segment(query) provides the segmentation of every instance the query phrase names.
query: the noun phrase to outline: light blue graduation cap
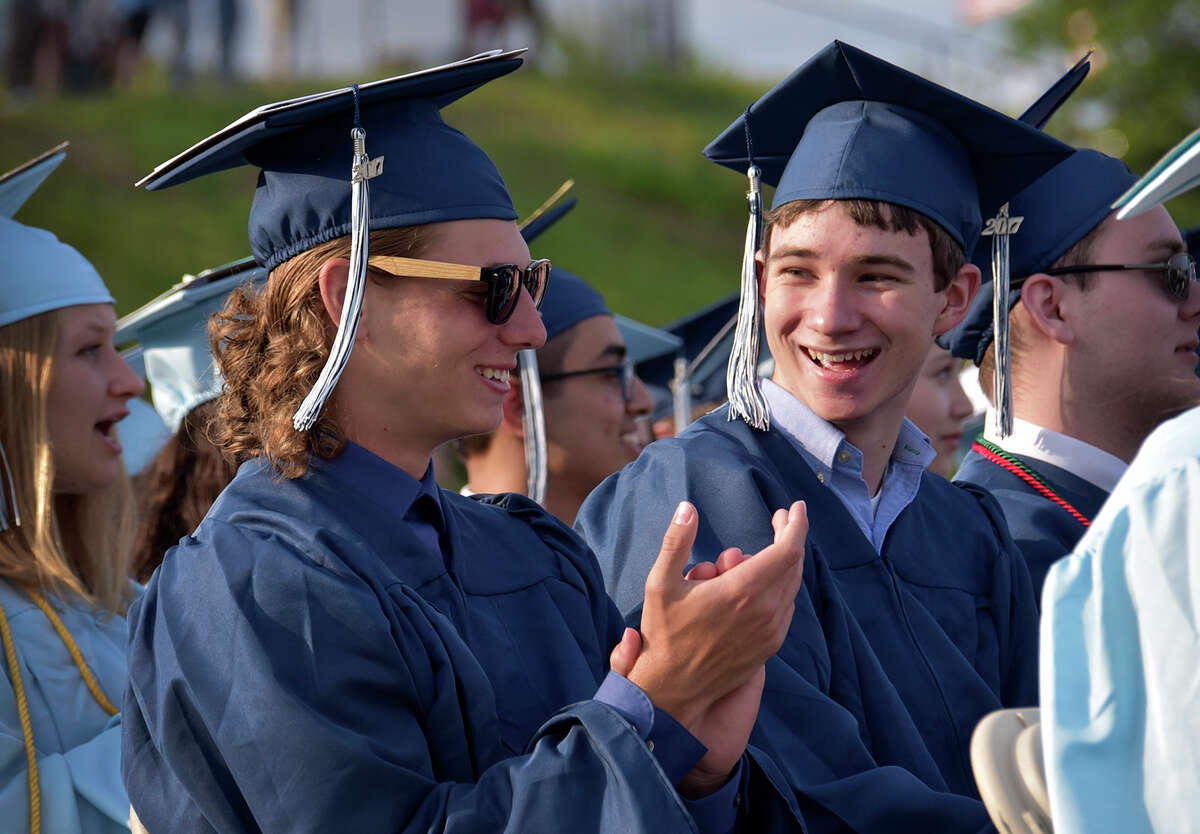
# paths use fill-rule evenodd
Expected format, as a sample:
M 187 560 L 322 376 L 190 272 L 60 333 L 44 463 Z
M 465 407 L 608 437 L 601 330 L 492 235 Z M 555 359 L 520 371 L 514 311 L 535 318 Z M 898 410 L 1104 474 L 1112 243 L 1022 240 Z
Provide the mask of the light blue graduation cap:
M 0 275 L 0 327 L 50 311 L 76 305 L 115 302 L 96 270 L 77 250 L 61 242 L 51 232 L 22 224 L 12 218 L 54 169 L 65 159 L 67 143 L 63 143 L 0 177 L 0 250 L 4 258 L 4 268 Z M 20 525 L 14 482 L 2 445 L 0 447 L 0 531 Z
M 760 183 L 775 185 L 773 208 L 802 199 L 874 199 L 914 209 L 938 224 L 969 253 L 975 247 L 985 217 L 998 210 L 1004 201 L 1067 156 L 1071 149 L 1034 128 L 846 44 L 834 41 L 758 100 L 703 151 L 710 160 L 748 175 L 750 216 L 743 262 L 739 316 L 728 374 L 731 419 L 739 418 L 764 431 L 769 425 L 767 409 L 757 384 L 759 309 L 754 254 L 761 244 L 763 221 Z
M 184 277 L 181 282 L 120 320 L 116 332 L 117 345 L 137 344 L 125 350 L 126 359 L 142 364 L 154 407 L 172 433 L 176 432 L 185 416 L 196 407 L 218 397 L 224 384 L 212 356 L 207 325 L 212 316 L 222 308 L 230 292 L 246 284 L 263 285 L 269 273 L 248 258 L 227 265 Z
M 348 360 L 357 328 L 369 254 L 369 231 L 475 218 L 517 219 L 509 193 L 495 165 L 481 148 L 442 120 L 441 109 L 486 83 L 519 68 L 523 51 L 496 51 L 457 62 L 400 76 L 266 105 L 253 111 L 160 166 L 138 183 L 156 191 L 207 174 L 248 164 L 261 169 L 249 217 L 249 239 L 255 261 L 268 270 L 322 242 L 350 235 L 350 281 L 338 331 L 319 379 L 292 419 L 297 431 L 306 431 L 315 423 Z
M 1135 216 L 1200 185 L 1200 129 L 1197 129 L 1182 140 L 1153 165 L 1147 173 L 1114 202 L 1112 208 L 1118 210 L 1117 219 L 1124 219 Z

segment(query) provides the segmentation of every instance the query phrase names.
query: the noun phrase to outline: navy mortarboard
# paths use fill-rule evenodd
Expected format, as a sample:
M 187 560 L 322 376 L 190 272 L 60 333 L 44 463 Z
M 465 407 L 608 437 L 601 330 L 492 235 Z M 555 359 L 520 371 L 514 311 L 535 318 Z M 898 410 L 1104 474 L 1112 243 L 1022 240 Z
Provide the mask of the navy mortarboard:
M 916 209 L 942 227 L 967 252 L 972 251 L 983 227 L 982 218 L 995 212 L 1005 200 L 1063 159 L 1071 149 L 1040 131 L 848 45 L 834 41 L 761 98 L 705 149 L 705 156 L 717 163 L 749 174 L 751 218 L 743 261 L 743 278 L 738 330 L 729 368 L 730 418 L 740 417 L 759 429 L 768 426 L 767 410 L 755 381 L 759 309 L 753 255 L 761 241 L 762 222 L 758 180 L 776 186 L 773 208 L 801 199 L 872 199 Z
M 208 334 L 209 319 L 222 307 L 232 289 L 247 283 L 263 284 L 268 272 L 247 258 L 225 266 L 186 276 L 176 286 L 119 320 L 115 338 L 118 345 L 138 344 L 127 353 L 136 352 L 145 370 L 144 376 L 151 383 L 151 398 L 156 409 L 172 432 L 176 431 L 188 411 L 221 395 L 222 381 L 213 361 Z
M 0 327 L 54 310 L 76 305 L 115 302 L 95 268 L 74 248 L 60 241 L 50 231 L 25 225 L 11 218 L 65 158 L 67 144 L 63 143 L 0 177 L 0 249 L 4 254 L 5 266 L 0 275 Z M 15 485 L 3 446 L 0 444 L 0 532 L 21 523 L 15 500 Z
M 484 84 L 520 67 L 522 51 L 488 53 L 437 68 L 268 105 L 257 109 L 160 166 L 138 183 L 152 190 L 172 186 L 203 175 L 243 165 L 261 168 L 249 218 L 249 238 L 255 261 L 269 270 L 318 244 L 351 235 L 351 274 L 338 332 L 321 376 L 293 418 L 296 429 L 303 432 L 313 425 L 337 381 L 352 349 L 368 262 L 368 231 L 472 218 L 515 220 L 517 216 L 502 178 L 487 154 L 467 137 L 441 120 L 440 109 Z M 489 306 L 489 314 L 507 318 L 512 309 L 500 304 L 516 297 L 521 285 L 500 287 L 497 278 L 481 269 L 465 267 L 451 276 L 443 271 L 428 276 L 489 280 L 489 293 L 505 296 Z M 544 289 L 544 268 L 536 274 Z

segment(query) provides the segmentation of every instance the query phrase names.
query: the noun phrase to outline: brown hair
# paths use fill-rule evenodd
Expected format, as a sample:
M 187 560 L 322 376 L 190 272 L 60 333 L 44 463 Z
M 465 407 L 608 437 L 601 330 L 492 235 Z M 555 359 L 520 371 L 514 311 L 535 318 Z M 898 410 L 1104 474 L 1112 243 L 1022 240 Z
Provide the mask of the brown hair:
M 236 467 L 224 457 L 208 436 L 208 424 L 216 409 L 215 400 L 197 406 L 185 416 L 179 428 L 154 458 L 147 470 L 134 480 L 145 485 L 139 504 L 144 508 L 139 520 L 133 551 L 134 578 L 144 583 L 162 561 L 165 552 L 194 530 L 217 497 L 236 473 Z
M 0 401 L 4 409 L 0 426 L 0 436 L 14 480 L 15 500 L 22 524 L 0 533 L 0 579 L 27 590 L 43 591 L 62 597 L 72 593 L 104 612 L 122 613 L 130 600 L 129 565 L 133 527 L 133 509 L 129 483 L 124 471 L 113 485 L 81 495 L 54 495 L 55 470 L 48 426 L 47 399 L 54 373 L 54 354 L 60 335 L 59 310 L 54 310 L 0 327 Z
M 1107 218 L 1075 243 L 1046 268 L 1062 268 L 1090 263 L 1093 258 L 1094 247 L 1103 227 L 1107 222 Z M 1009 344 L 1010 360 L 1014 369 L 1027 350 L 1025 333 L 1012 314 L 1015 307 L 1009 313 Z M 1092 288 L 1096 276 L 1092 273 L 1067 273 L 1057 277 L 1085 292 Z M 994 372 L 994 341 L 987 346 L 979 366 L 981 379 L 989 379 Z M 990 386 L 984 386 L 990 400 L 991 395 Z M 1029 276 L 1017 276 L 1023 278 Z
M 773 228 L 790 226 L 803 215 L 823 210 L 835 202 L 845 207 L 852 220 L 859 226 L 872 226 L 888 232 L 904 232 L 915 236 L 919 230 L 924 230 L 930 243 L 934 276 L 934 291 L 944 290 L 966 262 L 966 257 L 962 247 L 939 225 L 920 212 L 910 208 L 882 201 L 859 199 L 836 200 L 822 199 L 806 199 L 789 202 L 769 212 L 766 219 L 762 251 L 765 257 L 769 256 Z
M 322 266 L 332 258 L 349 258 L 350 237 L 344 236 L 316 246 L 275 267 L 261 292 L 247 286 L 233 290 L 223 309 L 214 316 L 209 328 L 210 343 L 226 384 L 211 430 L 212 441 L 229 457 L 238 462 L 262 455 L 285 478 L 298 477 L 306 472 L 309 452 L 324 458 L 334 458 L 345 446 L 333 402 L 326 406 L 311 429 L 300 433 L 293 428 L 292 417 L 320 375 L 330 349 L 336 328 L 327 315 L 317 280 Z M 432 238 L 432 226 L 415 226 L 375 231 L 370 234 L 371 253 L 416 258 Z

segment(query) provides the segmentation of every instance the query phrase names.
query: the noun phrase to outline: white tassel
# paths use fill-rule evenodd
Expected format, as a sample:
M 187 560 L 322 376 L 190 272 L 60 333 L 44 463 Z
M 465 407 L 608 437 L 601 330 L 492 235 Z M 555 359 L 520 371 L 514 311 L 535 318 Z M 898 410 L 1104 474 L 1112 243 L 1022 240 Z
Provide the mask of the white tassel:
M 522 390 L 524 439 L 524 449 L 527 471 L 526 495 L 539 504 L 544 506 L 547 486 L 547 448 L 543 402 L 536 352 L 528 349 L 517 352 Z
M 761 244 L 763 233 L 763 218 L 760 169 L 751 163 L 747 173 L 749 187 L 747 194 L 749 217 L 742 265 L 740 299 L 734 340 L 727 368 L 727 389 L 730 406 L 728 420 L 743 419 L 753 428 L 763 431 L 770 430 L 769 412 L 758 385 L 757 369 L 761 315 L 755 256 Z
M 21 522 L 14 480 L 2 443 L 0 443 L 0 466 L 4 479 L 0 484 L 0 532 L 21 526 Z
M 1012 433 L 1013 423 L 1013 410 L 1011 386 L 1011 362 L 1008 314 L 1010 306 L 1010 231 L 1009 208 L 1007 203 L 999 209 L 992 243 L 994 372 L 993 383 L 994 423 L 990 430 L 1002 440 Z
M 351 132 L 354 150 L 351 179 L 351 240 L 350 267 L 347 290 L 336 335 L 330 353 L 317 381 L 293 417 L 294 428 L 301 432 L 309 430 L 316 422 L 348 361 L 355 339 L 365 286 L 369 251 L 369 233 L 370 205 L 368 180 L 382 172 L 383 157 L 370 161 L 365 148 L 365 130 L 356 126 Z

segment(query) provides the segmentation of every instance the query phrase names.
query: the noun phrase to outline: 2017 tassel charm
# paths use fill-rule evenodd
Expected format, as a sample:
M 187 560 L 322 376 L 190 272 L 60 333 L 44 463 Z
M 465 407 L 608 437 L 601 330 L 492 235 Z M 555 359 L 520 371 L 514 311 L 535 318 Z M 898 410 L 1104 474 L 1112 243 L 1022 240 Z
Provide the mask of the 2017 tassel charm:
M 729 403 L 729 420 L 742 419 L 755 429 L 766 431 L 770 425 L 768 409 L 758 385 L 757 370 L 761 322 L 756 261 L 755 257 L 762 241 L 764 224 L 760 169 L 752 163 L 747 170 L 748 184 L 747 199 L 749 215 L 742 266 L 740 296 L 736 328 L 726 378 Z
M 1011 365 L 1009 323 L 1010 295 L 1010 246 L 1009 236 L 1011 229 L 1008 203 L 1000 208 L 993 226 L 992 257 L 993 285 L 993 335 L 994 349 L 993 401 L 995 421 L 992 430 L 1002 440 L 1013 432 L 1013 410 L 1011 384 Z

